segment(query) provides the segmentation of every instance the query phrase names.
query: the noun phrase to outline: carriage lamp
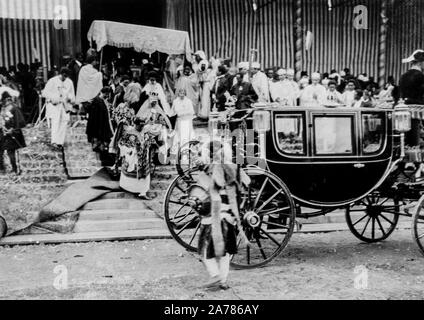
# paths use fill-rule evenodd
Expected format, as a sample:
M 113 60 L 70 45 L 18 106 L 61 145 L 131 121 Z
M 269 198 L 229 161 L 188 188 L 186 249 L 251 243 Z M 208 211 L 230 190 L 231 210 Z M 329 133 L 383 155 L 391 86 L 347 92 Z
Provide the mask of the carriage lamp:
M 394 114 L 394 118 L 395 130 L 403 134 L 411 130 L 411 113 L 407 107 L 405 106 L 400 106 L 395 109 Z
M 258 110 L 254 112 L 253 116 L 253 120 L 254 130 L 258 132 L 259 133 L 264 133 L 269 131 L 270 129 L 270 113 L 267 111 L 262 110 Z
M 270 129 L 270 112 L 263 110 L 256 110 L 253 114 L 253 123 L 254 129 L 258 134 L 260 159 L 265 160 L 266 158 L 266 134 Z
M 394 122 L 395 130 L 400 133 L 401 153 L 401 158 L 405 157 L 405 133 L 411 130 L 411 113 L 408 107 L 402 103 L 395 108 L 394 115 Z

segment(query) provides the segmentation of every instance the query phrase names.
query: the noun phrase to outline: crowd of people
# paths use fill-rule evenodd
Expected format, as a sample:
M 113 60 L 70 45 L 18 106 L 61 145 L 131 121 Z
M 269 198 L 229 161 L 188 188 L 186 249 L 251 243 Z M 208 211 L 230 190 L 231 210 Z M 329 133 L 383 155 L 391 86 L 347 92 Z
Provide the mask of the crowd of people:
M 45 108 L 43 113 L 51 130 L 51 142 L 54 148 L 63 148 L 71 114 L 79 114 L 87 118 L 87 137 L 104 164 L 123 169 L 122 185 L 148 199 L 149 172 L 154 168 L 154 161 L 164 163 L 174 161 L 179 148 L 194 138 L 193 119 L 207 121 L 211 113 L 224 111 L 229 108 L 246 109 L 258 102 L 286 106 L 318 107 L 322 106 L 369 107 L 375 106 L 377 101 L 398 101 L 399 91 L 392 76 L 388 77 L 387 85 L 380 89 L 372 77 L 362 74 L 354 77 L 347 68 L 339 73 L 334 70 L 326 74 L 301 72 L 298 80 L 292 68 L 268 68 L 263 71 L 259 63 L 242 62 L 233 67 L 229 60 L 208 58 L 203 51 L 197 51 L 190 62 L 180 56 L 169 56 L 165 64 L 160 66 L 147 59 L 143 59 L 138 73 L 134 74 L 128 64 L 120 63 L 120 51 L 117 60 L 100 67 L 99 58 L 94 50 L 90 49 L 85 57 L 81 54 L 72 59 L 44 85 L 39 74 L 39 62 L 30 66 L 19 64 L 17 70 L 0 68 L 0 95 L 4 94 L 2 111 L 12 104 L 22 114 L 15 129 L 19 130 L 27 123 L 31 122 L 39 110 L 38 99 L 42 97 Z M 138 186 L 131 186 L 127 177 L 137 177 Z M 25 143 L 19 143 L 14 149 L 22 147 Z M 2 142 L 2 151 L 7 149 Z M 13 159 L 12 152 L 8 155 Z

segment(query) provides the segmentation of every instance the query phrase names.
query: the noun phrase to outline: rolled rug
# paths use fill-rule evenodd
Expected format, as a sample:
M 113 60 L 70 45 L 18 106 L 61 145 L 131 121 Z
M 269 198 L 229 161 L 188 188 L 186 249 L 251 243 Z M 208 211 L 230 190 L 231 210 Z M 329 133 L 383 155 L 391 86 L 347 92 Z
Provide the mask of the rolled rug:
M 7 226 L 6 221 L 4 217 L 0 211 L 0 239 L 6 235 L 7 231 Z

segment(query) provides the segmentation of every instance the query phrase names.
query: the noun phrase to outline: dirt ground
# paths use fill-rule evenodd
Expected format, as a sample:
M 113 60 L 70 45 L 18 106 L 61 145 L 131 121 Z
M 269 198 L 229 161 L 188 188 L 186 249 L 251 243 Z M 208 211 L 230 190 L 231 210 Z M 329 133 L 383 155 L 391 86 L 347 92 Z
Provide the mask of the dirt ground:
M 371 245 L 360 243 L 348 232 L 321 234 L 295 234 L 284 254 L 264 268 L 253 270 L 233 270 L 230 275 L 231 290 L 212 292 L 206 291 L 200 286 L 208 281 L 204 268 L 195 255 L 186 252 L 172 240 L 70 244 L 51 246 L 0 247 L 0 299 L 7 299 L 242 299 L 424 299 L 424 258 L 415 247 L 409 230 L 398 231 L 387 242 Z

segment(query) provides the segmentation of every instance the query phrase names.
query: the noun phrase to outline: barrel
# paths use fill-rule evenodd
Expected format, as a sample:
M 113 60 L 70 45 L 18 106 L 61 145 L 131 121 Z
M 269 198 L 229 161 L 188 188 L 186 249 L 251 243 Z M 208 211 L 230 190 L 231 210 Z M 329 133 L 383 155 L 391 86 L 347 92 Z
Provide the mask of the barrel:
M 6 221 L 4 217 L 0 211 L 0 239 L 5 236 L 6 236 L 7 230 L 7 226 Z

